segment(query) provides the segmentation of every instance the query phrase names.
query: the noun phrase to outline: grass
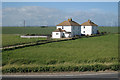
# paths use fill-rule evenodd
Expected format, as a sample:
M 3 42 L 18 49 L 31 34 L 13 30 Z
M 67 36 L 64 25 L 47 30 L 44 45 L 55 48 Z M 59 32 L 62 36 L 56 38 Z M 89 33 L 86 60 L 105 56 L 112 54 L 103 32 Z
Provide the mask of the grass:
M 54 31 L 56 28 L 57 27 L 47 27 L 43 28 L 39 27 L 24 27 L 26 28 L 22 27 L 2 27 L 2 33 L 5 34 L 51 34 L 53 30 Z M 113 33 L 118 33 L 118 27 L 99 27 L 100 32 L 104 32 L 102 31 Z
M 20 35 L 12 34 L 2 34 L 2 46 L 7 46 L 20 44 L 32 42 L 35 42 L 41 40 L 46 40 L 46 38 L 29 38 L 31 39 L 25 38 L 20 38 Z
M 30 39 L 23 39 L 19 37 L 21 36 L 15 34 L 51 34 L 53 30 L 54 32 L 55 28 L 56 27 L 47 27 L 43 28 L 39 27 L 24 27 L 26 28 L 22 27 L 3 27 L 2 30 L 2 35 L 3 33 L 2 38 L 2 45 L 5 46 L 13 45 L 18 44 L 24 43 L 33 42 L 43 39 L 44 41 L 45 38 Z M 99 27 L 99 31 L 102 32 L 118 33 L 118 27 Z
M 25 65 L 30 66 L 34 65 L 34 67 L 40 65 L 38 66 L 49 65 L 49 66 L 52 65 L 54 66 L 57 65 L 61 66 L 64 65 L 68 66 L 69 65 L 73 65 L 75 66 L 83 64 L 105 64 L 105 65 L 117 63 L 118 59 L 118 34 L 111 34 L 107 35 L 96 37 L 82 38 L 74 40 L 61 42 L 50 43 L 42 45 L 29 47 L 13 50 L 9 51 L 5 51 L 2 53 L 3 59 L 3 68 L 7 66 L 16 66 L 16 65 L 20 67 L 25 66 Z
M 74 40 L 59 42 L 50 43 L 46 44 L 28 47 L 18 49 L 7 51 L 3 51 L 2 53 L 3 61 L 2 59 L 3 71 L 4 73 L 15 72 L 34 72 L 39 71 L 37 72 L 56 71 L 84 71 L 89 70 L 87 71 L 114 70 L 119 70 L 118 64 L 118 35 L 120 34 L 110 34 L 113 33 L 118 33 L 118 31 L 117 27 L 99 27 L 100 32 L 104 32 L 105 31 L 110 33 L 107 35 L 95 37 L 83 38 L 78 39 Z M 19 35 L 24 34 L 51 34 L 52 31 L 55 30 L 55 27 L 46 28 L 34 27 L 27 28 L 19 27 L 20 28 L 14 27 L 3 27 L 3 37 L 2 35 L 3 41 L 3 46 L 13 45 L 16 44 L 32 42 L 40 40 L 42 39 L 41 38 L 33 39 L 23 39 L 19 37 Z M 42 38 L 43 41 L 45 39 L 43 38 Z
M 98 28 L 100 32 L 104 32 L 111 33 L 118 33 L 118 27 L 100 27 Z
M 47 27 L 43 28 L 39 27 L 2 27 L 2 33 L 5 34 L 52 34 L 50 33 L 56 29 L 56 27 Z

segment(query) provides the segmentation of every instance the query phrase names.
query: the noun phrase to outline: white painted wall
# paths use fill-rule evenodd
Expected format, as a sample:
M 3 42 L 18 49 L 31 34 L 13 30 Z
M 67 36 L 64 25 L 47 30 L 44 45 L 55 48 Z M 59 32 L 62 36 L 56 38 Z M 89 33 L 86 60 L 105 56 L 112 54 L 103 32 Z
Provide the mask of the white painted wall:
M 65 33 L 65 37 L 67 38 L 71 37 L 71 33 Z
M 47 36 L 19 36 L 22 38 L 47 38 Z
M 52 32 L 52 38 L 62 38 L 63 33 L 61 32 Z
M 67 32 L 71 32 L 71 34 L 63 32 L 56 32 L 52 32 L 52 38 L 62 38 L 63 34 L 64 34 L 67 39 L 69 36 L 72 37 L 76 35 L 81 35 L 81 26 L 58 26 L 55 28 L 59 29 L 57 28 L 61 28 L 61 29 L 66 31 Z M 60 34 L 58 35 L 56 35 L 56 33 Z
M 98 27 L 97 26 L 93 26 L 92 29 L 92 34 L 97 34 Z
M 96 26 L 81 26 L 81 34 L 89 35 L 94 34 L 96 34 L 98 29 L 98 27 Z M 85 34 L 84 32 L 85 30 Z M 84 29 L 84 27 L 85 27 L 85 28 Z
M 90 35 L 92 34 L 92 26 L 81 26 L 81 34 Z
M 71 31 L 72 35 L 71 33 L 72 37 L 76 35 L 81 35 L 81 26 L 72 26 L 72 33 Z
M 57 26 L 57 29 L 60 28 L 63 30 L 68 31 L 66 32 L 71 32 L 71 37 L 75 36 L 76 35 L 81 35 L 81 26 Z M 67 38 L 68 36 L 68 34 L 64 34 L 66 35 Z
M 87 35 L 96 34 L 98 29 L 98 27 L 96 26 L 57 26 L 57 29 L 60 28 L 63 30 L 68 31 L 66 32 L 71 32 L 70 36 L 72 37 L 76 35 L 80 35 L 83 34 Z M 69 37 L 69 34 L 64 32 L 56 32 L 52 32 L 52 38 L 62 38 L 63 34 L 64 33 L 65 37 Z M 59 35 L 56 35 L 56 33 L 59 33 Z M 84 29 L 84 27 L 85 27 L 85 28 Z M 85 31 L 85 32 L 84 33 L 84 31 Z

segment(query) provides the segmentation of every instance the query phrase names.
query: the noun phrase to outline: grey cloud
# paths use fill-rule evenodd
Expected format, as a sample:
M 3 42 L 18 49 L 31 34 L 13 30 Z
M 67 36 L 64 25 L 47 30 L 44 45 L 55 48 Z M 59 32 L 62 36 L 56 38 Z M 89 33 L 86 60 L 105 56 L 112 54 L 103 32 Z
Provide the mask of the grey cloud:
M 98 9 L 90 9 L 92 10 L 84 11 L 78 11 L 74 13 L 74 12 L 70 14 L 74 14 L 71 16 L 74 17 L 78 22 L 82 23 L 88 20 L 89 19 L 93 20 L 93 22 L 94 22 L 101 26 L 117 26 L 118 17 L 117 14 L 112 13 L 108 13 Z
M 86 11 L 82 11 L 78 10 L 80 11 L 69 12 L 63 11 L 56 9 L 52 8 L 48 8 L 36 6 L 22 6 L 24 7 L 14 8 L 4 8 L 3 11 L 3 26 L 23 26 L 23 21 L 26 20 L 26 25 L 34 26 L 47 25 L 55 25 L 61 22 L 62 21 L 66 20 L 68 18 L 72 18 L 76 21 L 80 23 L 80 24 L 88 20 L 89 19 L 93 20 L 95 22 L 99 25 L 105 25 L 103 26 L 112 25 L 112 26 L 116 25 L 117 19 L 116 20 L 117 16 L 117 15 L 110 13 L 112 14 L 108 13 L 105 13 L 105 12 L 98 9 L 93 9 Z

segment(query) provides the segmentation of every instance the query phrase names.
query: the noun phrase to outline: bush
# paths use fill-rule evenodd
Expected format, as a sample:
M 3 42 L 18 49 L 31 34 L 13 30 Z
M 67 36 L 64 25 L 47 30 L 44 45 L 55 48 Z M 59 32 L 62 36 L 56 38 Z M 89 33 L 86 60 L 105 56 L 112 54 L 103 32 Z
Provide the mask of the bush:
M 72 40 L 75 40 L 75 38 L 72 38 Z
M 97 34 L 100 34 L 99 30 L 97 30 Z
M 54 64 L 58 63 L 57 62 L 57 60 L 51 60 L 47 62 L 47 65 Z
M 120 65 L 111 65 L 110 69 L 116 71 L 120 70 L 120 66 L 119 68 Z
M 80 38 L 80 35 L 75 35 L 75 38 Z
M 48 71 L 52 72 L 56 72 L 57 70 L 57 72 L 72 71 L 77 71 L 81 72 L 88 71 L 96 71 L 94 72 L 100 71 L 111 70 L 116 71 L 120 70 L 120 68 L 118 64 L 108 65 L 97 64 L 93 65 L 88 65 L 74 66 L 48 66 L 34 67 L 20 67 L 22 68 L 18 67 L 19 68 L 14 67 L 3 69 L 2 70 L 3 73 L 10 73 L 23 72 L 21 73 L 25 72 L 23 73 L 34 72 L 50 72 Z
M 90 36 L 88 34 L 84 36 L 88 38 Z
M 101 32 L 101 35 L 103 35 L 107 34 L 107 32 Z

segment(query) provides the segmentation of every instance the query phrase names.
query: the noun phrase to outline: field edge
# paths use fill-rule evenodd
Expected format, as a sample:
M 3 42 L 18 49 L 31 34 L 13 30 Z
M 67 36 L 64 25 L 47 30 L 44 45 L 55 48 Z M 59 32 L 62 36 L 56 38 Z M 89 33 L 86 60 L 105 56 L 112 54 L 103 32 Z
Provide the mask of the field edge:
M 88 65 L 90 64 L 86 65 L 82 65 L 78 66 L 77 65 L 73 65 L 63 66 L 65 65 L 57 66 L 51 65 L 37 66 L 32 67 L 28 66 L 21 66 L 23 67 L 19 66 L 14 66 L 8 67 L 4 66 L 2 69 L 3 74 L 10 73 L 24 73 L 39 72 L 70 72 L 70 71 L 74 72 L 78 71 L 79 72 L 94 71 L 92 72 L 104 71 L 108 70 L 109 71 L 116 71 L 120 70 L 119 64 L 115 63 L 113 64 L 108 65 L 104 64 L 96 64 Z

